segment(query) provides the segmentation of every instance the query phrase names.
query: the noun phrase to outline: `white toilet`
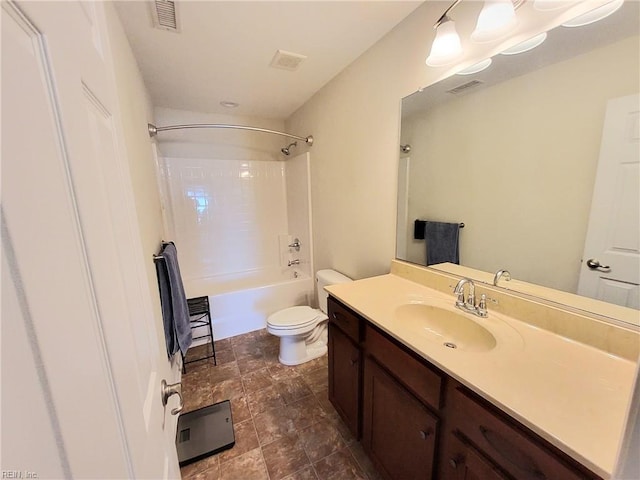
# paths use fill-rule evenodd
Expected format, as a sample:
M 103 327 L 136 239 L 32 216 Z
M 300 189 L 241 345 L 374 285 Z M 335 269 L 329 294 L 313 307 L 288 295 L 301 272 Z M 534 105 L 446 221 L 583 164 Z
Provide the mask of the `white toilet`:
M 336 271 L 327 269 L 316 272 L 316 290 L 320 309 L 314 309 L 308 306 L 295 306 L 278 311 L 267 318 L 267 331 L 273 335 L 280 337 L 279 361 L 285 365 L 298 365 L 319 357 L 327 353 L 327 305 L 328 293 L 324 290 L 325 286 L 349 282 L 353 280 Z

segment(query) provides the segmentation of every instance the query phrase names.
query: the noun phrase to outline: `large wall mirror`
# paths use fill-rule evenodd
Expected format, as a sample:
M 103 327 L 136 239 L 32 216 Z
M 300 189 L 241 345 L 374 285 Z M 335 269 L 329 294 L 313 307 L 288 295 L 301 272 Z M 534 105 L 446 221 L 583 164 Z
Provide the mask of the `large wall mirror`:
M 455 75 L 402 99 L 401 145 L 410 145 L 410 152 L 400 153 L 398 201 L 397 258 L 414 263 L 426 265 L 426 241 L 414 238 L 414 220 L 465 223 L 460 232 L 460 265 L 486 272 L 508 269 L 513 279 L 621 305 L 625 319 L 638 322 L 640 304 L 638 278 L 640 268 L 638 239 L 640 210 L 638 152 L 640 148 L 640 107 L 637 95 L 640 89 L 639 2 L 626 2 L 620 10 L 598 23 L 577 28 L 558 27 L 549 32 L 545 42 L 533 50 L 516 55 L 496 55 L 490 68 L 472 75 Z M 612 259 L 604 252 L 585 252 L 593 235 L 605 239 L 618 256 Z M 601 165 L 601 156 L 620 158 L 613 179 Z M 596 286 L 586 293 L 584 275 L 594 272 Z M 602 184 L 615 191 L 614 200 L 603 199 Z M 589 269 L 585 262 L 592 257 L 601 261 L 601 269 Z M 607 232 L 592 219 L 603 210 Z M 500 284 L 506 288 L 516 289 L 517 280 Z M 632 277 L 614 278 L 622 269 Z M 602 275 L 605 266 L 612 270 L 610 275 Z

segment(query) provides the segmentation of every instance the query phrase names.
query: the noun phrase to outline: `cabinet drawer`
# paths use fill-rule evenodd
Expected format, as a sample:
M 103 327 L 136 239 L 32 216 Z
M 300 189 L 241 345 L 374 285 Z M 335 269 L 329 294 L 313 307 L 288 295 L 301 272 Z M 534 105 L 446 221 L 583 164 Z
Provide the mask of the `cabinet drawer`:
M 552 450 L 553 446 L 545 446 L 543 441 L 524 431 L 524 427 L 516 425 L 515 421 L 506 419 L 489 407 L 484 405 L 482 400 L 472 398 L 473 394 L 467 391 L 464 387 L 457 386 L 451 390 L 447 403 L 450 409 L 448 415 L 451 420 L 450 429 L 459 432 L 511 475 L 518 479 L 529 480 L 557 480 L 598 479 L 595 475 L 581 469 L 577 465 L 571 466 L 573 461 L 567 457 L 565 462 Z
M 360 317 L 352 311 L 340 303 L 332 297 L 328 297 L 328 313 L 329 321 L 333 323 L 341 330 L 351 338 L 354 342 L 359 343 L 360 339 Z
M 380 333 L 375 329 L 367 325 L 365 333 L 366 351 L 372 356 L 410 390 L 425 403 L 436 409 L 441 407 L 441 393 L 442 379 L 440 375 Z

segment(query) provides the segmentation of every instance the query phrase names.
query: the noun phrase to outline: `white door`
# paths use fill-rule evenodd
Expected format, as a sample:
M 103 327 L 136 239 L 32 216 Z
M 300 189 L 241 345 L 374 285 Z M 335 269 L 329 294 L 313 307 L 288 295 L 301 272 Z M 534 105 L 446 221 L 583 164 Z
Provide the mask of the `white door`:
M 640 98 L 638 94 L 610 100 L 607 106 L 597 173 L 578 289 L 578 294 L 637 309 L 640 308 L 640 137 Z
M 178 401 L 173 396 L 166 410 L 161 404 L 160 383 L 164 377 L 170 384 L 179 374 L 167 361 L 158 319 L 153 317 L 151 286 L 145 276 L 143 255 L 135 222 L 133 195 L 123 150 L 103 4 L 99 2 L 2 2 L 2 206 L 2 472 L 18 472 L 13 478 L 179 478 L 174 439 L 176 419 L 169 413 Z

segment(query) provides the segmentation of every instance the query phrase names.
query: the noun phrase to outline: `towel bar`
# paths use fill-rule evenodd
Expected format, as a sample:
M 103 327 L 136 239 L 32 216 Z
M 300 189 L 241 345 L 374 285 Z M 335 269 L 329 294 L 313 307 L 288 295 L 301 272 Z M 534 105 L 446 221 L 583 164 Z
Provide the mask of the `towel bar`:
M 465 223 L 461 222 L 460 224 L 459 222 L 459 228 L 463 228 L 465 227 Z M 425 220 L 422 221 L 426 222 Z M 417 219 L 416 221 L 418 221 Z
M 156 261 L 160 259 L 164 259 L 164 257 L 161 253 L 159 254 L 154 254 L 153 256 L 153 260 Z M 170 244 L 174 243 L 172 242 L 161 241 L 161 252 L 163 248 L 163 247 L 169 244 Z

